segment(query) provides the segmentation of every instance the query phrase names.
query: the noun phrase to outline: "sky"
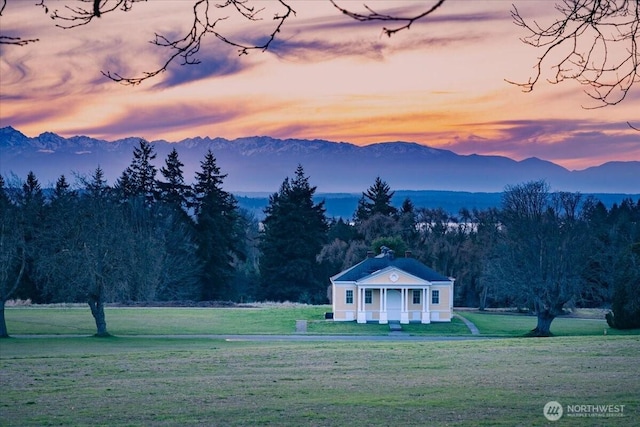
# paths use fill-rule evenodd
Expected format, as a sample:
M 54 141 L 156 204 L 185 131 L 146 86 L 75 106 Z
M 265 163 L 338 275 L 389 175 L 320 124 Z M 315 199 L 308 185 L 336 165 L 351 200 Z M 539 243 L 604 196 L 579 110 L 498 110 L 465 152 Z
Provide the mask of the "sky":
M 340 13 L 328 0 L 288 1 L 296 13 L 286 20 L 269 50 L 238 55 L 238 49 L 210 35 L 204 40 L 198 55 L 200 65 L 171 64 L 167 71 L 134 87 L 118 84 L 103 76 L 102 70 L 135 77 L 160 66 L 170 53 L 149 43 L 156 33 L 179 38 L 191 28 L 194 0 L 153 0 L 134 4 L 130 12 L 114 11 L 86 25 L 70 29 L 58 28 L 36 1 L 9 0 L 0 20 L 2 34 L 40 40 L 23 47 L 0 45 L 0 127 L 11 126 L 32 137 L 48 130 L 66 137 L 81 135 L 110 140 L 132 136 L 173 141 L 199 136 L 233 138 L 261 135 L 283 138 L 322 139 L 365 145 L 378 142 L 410 141 L 463 154 L 503 155 L 518 160 L 536 156 L 576 171 L 611 161 L 640 161 L 640 134 L 629 127 L 627 121 L 640 126 L 640 84 L 635 85 L 621 104 L 598 109 L 575 80 L 553 85 L 544 80 L 554 76 L 549 64 L 534 91 L 528 94 L 505 80 L 527 82 L 540 51 L 519 41 L 528 33 L 513 24 L 510 12 L 513 4 L 529 19 L 548 24 L 558 16 L 552 1 L 487 1 L 447 0 L 433 15 L 388 38 L 382 31 L 383 23 L 359 23 Z M 238 20 L 231 9 L 212 9 L 211 16 L 220 19 L 216 27 L 228 40 L 241 43 L 263 40 L 275 29 L 274 14 L 283 13 L 277 0 L 253 1 L 262 10 L 259 21 Z M 406 15 L 432 5 L 435 1 L 372 1 L 365 3 L 377 11 Z M 63 6 L 74 1 L 48 1 L 49 12 L 69 13 Z M 363 13 L 362 1 L 337 1 L 340 5 Z

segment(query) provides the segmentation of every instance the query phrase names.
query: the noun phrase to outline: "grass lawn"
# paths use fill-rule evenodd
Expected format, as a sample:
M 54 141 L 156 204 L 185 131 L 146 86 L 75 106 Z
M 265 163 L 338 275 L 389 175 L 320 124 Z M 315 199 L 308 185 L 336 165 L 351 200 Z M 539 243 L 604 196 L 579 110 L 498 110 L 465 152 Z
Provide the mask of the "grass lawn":
M 625 404 L 622 418 L 562 418 L 556 425 L 580 426 L 589 425 L 627 426 L 640 424 L 640 369 L 640 336 L 581 336 L 573 337 L 493 339 L 445 342 L 384 342 L 366 341 L 338 342 L 245 342 L 190 338 L 182 339 L 129 337 L 109 338 L 13 338 L 0 341 L 0 426 L 91 425 L 151 425 L 158 426 L 197 425 L 237 426 L 258 425 L 297 426 L 438 426 L 551 425 L 543 416 L 544 403 L 554 400 L 566 405 Z
M 242 308 L 120 308 L 110 307 L 105 310 L 108 329 L 112 335 L 184 335 L 211 334 L 215 335 L 256 334 L 290 334 L 294 332 L 296 320 L 307 320 L 308 324 L 307 330 L 308 334 L 371 335 L 388 335 L 389 325 L 371 324 L 358 324 L 354 322 L 336 322 L 324 320 L 324 313 L 331 310 L 331 306 L 305 306 L 301 305 L 284 308 L 280 307 Z M 11 335 L 38 334 L 68 334 L 91 335 L 95 333 L 95 325 L 88 306 L 56 307 L 31 306 L 33 307 L 10 307 L 6 309 L 7 326 Z M 430 325 L 412 324 L 403 326 L 403 331 L 412 335 L 469 335 L 470 331 L 462 321 L 456 318 L 450 323 L 435 323 Z
M 331 310 L 330 306 L 311 306 L 297 305 L 292 307 L 230 308 L 128 308 L 106 307 L 105 312 L 108 331 L 114 335 L 228 334 L 289 334 L 295 332 L 295 323 L 297 319 L 319 320 L 324 319 L 324 313 Z M 76 334 L 91 335 L 97 332 L 94 321 L 88 306 L 58 307 L 7 307 L 6 312 L 7 326 L 10 334 Z
M 457 313 L 474 323 L 480 331 L 481 335 L 498 336 L 522 336 L 536 327 L 537 319 L 535 315 L 507 314 L 497 314 L 486 312 L 478 312 L 462 311 Z M 618 330 L 610 328 L 604 318 L 597 319 L 589 318 L 559 317 L 553 320 L 550 328 L 553 335 L 560 336 L 599 335 L 604 335 L 606 329 L 606 335 L 636 335 L 640 334 L 640 329 L 626 330 Z
M 324 313 L 331 310 L 330 306 L 291 305 L 286 307 L 276 306 L 265 306 L 254 308 L 130 308 L 108 307 L 106 313 L 108 330 L 114 335 L 120 336 L 143 335 L 211 335 L 289 334 L 294 333 L 296 320 L 307 320 L 307 334 L 367 335 L 388 335 L 389 325 L 369 324 L 358 324 L 354 322 L 336 322 L 324 320 Z M 95 333 L 95 325 L 88 306 L 81 305 L 66 307 L 35 306 L 6 308 L 6 319 L 9 333 L 13 335 L 49 334 L 58 335 L 91 335 Z M 482 335 L 521 337 L 536 326 L 536 316 L 465 311 L 456 313 L 475 323 Z M 558 336 L 603 335 L 606 328 L 608 335 L 619 335 L 640 334 L 640 330 L 620 331 L 609 328 L 604 319 L 566 318 L 556 318 L 551 325 L 551 332 Z M 470 335 L 470 331 L 460 319 L 454 318 L 451 323 L 414 324 L 402 325 L 403 332 L 413 335 L 424 336 L 442 335 L 455 336 Z

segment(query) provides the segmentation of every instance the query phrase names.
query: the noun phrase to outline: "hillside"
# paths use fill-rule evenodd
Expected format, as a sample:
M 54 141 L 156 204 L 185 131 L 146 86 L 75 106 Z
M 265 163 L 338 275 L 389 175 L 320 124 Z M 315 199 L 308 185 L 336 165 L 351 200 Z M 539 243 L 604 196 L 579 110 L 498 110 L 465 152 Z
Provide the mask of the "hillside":
M 222 171 L 227 174 L 225 185 L 229 192 L 275 192 L 285 177 L 292 175 L 298 164 L 302 165 L 319 192 L 334 193 L 360 193 L 371 185 L 378 175 L 394 189 L 481 192 L 501 192 L 505 186 L 544 178 L 554 190 L 577 191 L 585 193 L 639 193 L 640 161 L 613 162 L 579 171 L 570 171 L 551 162 L 535 158 L 516 161 L 502 156 L 459 155 L 453 152 L 408 142 L 383 142 L 366 146 L 320 140 L 279 139 L 262 136 L 232 139 L 197 137 L 176 142 L 152 141 L 158 154 L 156 165 L 161 167 L 166 156 L 175 146 L 185 167 L 185 178 L 193 177 L 206 151 L 212 150 Z M 29 170 L 33 170 L 44 186 L 53 183 L 59 175 L 88 175 L 98 166 L 103 168 L 109 183 L 113 183 L 130 162 L 133 148 L 140 138 L 132 137 L 114 141 L 106 141 L 83 136 L 67 138 L 48 132 L 31 139 L 12 127 L 0 128 L 0 174 L 7 176 L 14 174 L 23 180 Z

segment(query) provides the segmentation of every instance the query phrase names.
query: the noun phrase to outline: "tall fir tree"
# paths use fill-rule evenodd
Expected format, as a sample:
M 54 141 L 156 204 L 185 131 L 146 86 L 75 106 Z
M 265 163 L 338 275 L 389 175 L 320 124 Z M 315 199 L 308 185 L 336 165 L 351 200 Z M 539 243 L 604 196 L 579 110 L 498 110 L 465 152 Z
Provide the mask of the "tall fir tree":
M 357 222 L 361 222 L 366 220 L 377 214 L 385 216 L 395 216 L 398 212 L 397 208 L 393 207 L 391 204 L 391 200 L 395 193 L 395 192 L 391 190 L 388 184 L 379 177 L 377 177 L 373 185 L 367 189 L 367 191 L 363 193 L 354 216 Z
M 326 241 L 328 225 L 326 220 L 324 202 L 314 203 L 313 198 L 317 187 L 311 187 L 302 167 L 299 164 L 293 179 L 285 178 L 279 191 L 271 196 L 265 212 L 264 229 L 260 246 L 262 253 L 260 260 L 261 288 L 261 298 L 267 300 L 286 301 L 286 300 L 318 303 L 326 301 L 325 283 L 327 278 L 322 276 L 317 257 Z
M 61 199 L 71 195 L 72 192 L 70 188 L 70 185 L 66 179 L 65 175 L 61 175 L 56 182 L 52 195 L 52 199 Z
M 174 148 L 167 156 L 165 160 L 165 165 L 160 170 L 164 180 L 157 183 L 160 199 L 169 204 L 175 207 L 186 209 L 190 193 L 191 187 L 185 183 L 182 169 L 184 165 L 180 160 L 176 149 Z
M 194 210 L 196 221 L 196 233 L 198 245 L 197 253 L 202 265 L 201 299 L 206 300 L 220 300 L 233 298 L 233 289 L 231 289 L 231 280 L 233 276 L 234 268 L 233 264 L 234 254 L 238 252 L 240 234 L 237 202 L 233 195 L 223 190 L 222 186 L 226 175 L 222 174 L 213 153 L 209 150 L 201 164 L 201 170 L 196 173 L 196 181 L 194 185 L 191 206 Z
M 157 199 L 158 193 L 158 189 L 156 180 L 157 168 L 150 162 L 156 158 L 156 154 L 152 145 L 144 139 L 139 139 L 139 146 L 134 148 L 133 153 L 133 158 L 130 165 L 122 174 L 117 183 L 117 187 L 124 199 L 132 197 L 143 197 L 147 204 L 151 204 Z
M 103 169 L 99 165 L 89 178 L 83 178 L 82 180 L 86 191 L 89 196 L 94 199 L 100 199 L 107 196 L 111 189 L 107 184 L 107 182 L 105 178 Z

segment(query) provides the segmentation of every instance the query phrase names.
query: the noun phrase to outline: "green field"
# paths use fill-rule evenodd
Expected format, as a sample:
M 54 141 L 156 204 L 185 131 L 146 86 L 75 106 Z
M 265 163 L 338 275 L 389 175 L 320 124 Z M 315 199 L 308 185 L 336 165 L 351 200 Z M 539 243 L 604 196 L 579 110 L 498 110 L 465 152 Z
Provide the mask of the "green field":
M 308 334 L 386 335 L 390 332 L 388 326 L 375 324 L 358 325 L 354 322 L 336 322 L 324 320 L 324 313 L 331 310 L 330 306 L 291 305 L 286 307 L 265 305 L 245 308 L 132 308 L 110 307 L 105 309 L 108 328 L 111 334 L 119 336 L 130 335 L 224 335 L 247 334 L 289 334 L 294 332 L 296 320 L 308 320 Z M 9 334 L 16 335 L 46 334 L 63 335 L 91 335 L 95 333 L 95 324 L 87 305 L 75 305 L 66 307 L 35 306 L 25 307 L 8 307 L 5 312 Z M 462 311 L 458 313 L 471 321 L 478 327 L 482 335 L 499 337 L 510 336 L 522 336 L 535 327 L 536 323 L 535 315 L 495 314 L 483 312 Z M 552 333 L 557 336 L 604 335 L 604 331 L 611 335 L 640 334 L 640 330 L 620 331 L 609 328 L 603 318 L 562 318 L 554 319 L 551 328 Z M 470 331 L 459 318 L 454 318 L 451 323 L 415 324 L 403 325 L 403 332 L 413 335 L 440 335 L 453 336 L 470 335 Z
M 538 319 L 533 315 L 505 314 L 499 314 L 476 312 L 469 312 L 465 311 L 458 313 L 476 325 L 482 335 L 486 335 L 498 337 L 503 336 L 511 337 L 516 336 L 522 336 L 527 332 L 535 328 Z M 640 329 L 628 330 L 617 330 L 609 327 L 603 317 L 598 318 L 557 317 L 551 324 L 551 333 L 556 336 L 604 335 L 606 330 L 606 335 L 636 335 L 640 334 Z
M 330 334 L 387 335 L 390 331 L 388 325 L 371 324 L 359 325 L 354 322 L 336 322 L 324 320 L 324 313 L 331 310 L 331 306 L 315 306 L 295 305 L 290 307 L 269 306 L 254 308 L 120 308 L 110 307 L 105 310 L 108 328 L 112 335 L 181 335 L 290 334 L 295 331 L 296 320 L 308 320 L 308 334 Z M 6 309 L 7 327 L 11 335 L 38 334 L 67 335 L 71 334 L 90 335 L 95 334 L 95 325 L 88 306 L 56 307 L 11 307 Z M 443 323 L 428 325 L 412 324 L 402 327 L 406 332 L 415 335 L 470 335 L 469 330 L 460 319 L 454 319 L 453 323 Z
M 604 320 L 557 319 L 551 328 L 557 336 L 550 338 L 504 338 L 510 334 L 519 336 L 535 324 L 535 317 L 469 312 L 461 313 L 475 322 L 483 334 L 503 337 L 446 342 L 425 336 L 425 341 L 376 341 L 389 333 L 388 326 L 325 322 L 323 316 L 328 307 L 297 306 L 285 308 L 199 309 L 107 308 L 109 329 L 118 337 L 95 339 L 89 308 L 8 308 L 6 314 L 10 333 L 26 337 L 0 340 L 0 426 L 91 425 L 145 425 L 162 426 L 193 425 L 237 426 L 257 425 L 292 426 L 434 426 L 552 425 L 543 415 L 544 404 L 553 400 L 565 405 L 626 405 L 618 417 L 564 417 L 553 425 L 631 426 L 640 424 L 640 335 L 603 335 Z M 330 335 L 320 341 L 253 341 L 249 339 L 216 339 L 199 336 L 210 334 L 292 334 L 296 319 L 309 320 L 309 334 L 354 334 L 362 330 L 373 337 L 351 341 L 333 341 Z M 433 330 L 462 338 L 470 333 L 458 319 L 450 324 L 407 325 L 406 334 L 437 335 Z M 42 337 L 37 334 L 66 334 L 59 337 Z M 139 335 L 166 335 L 162 337 L 144 337 Z
M 564 404 L 625 404 L 623 417 L 602 419 L 565 418 L 557 425 L 637 425 L 640 420 L 638 397 L 640 393 L 640 337 L 600 337 L 523 338 L 444 342 L 243 342 L 205 339 L 99 338 L 30 338 L 1 340 L 0 373 L 0 425 L 13 426 L 75 425 L 291 425 L 363 426 L 444 425 L 546 425 L 541 409 L 547 401 L 555 400 Z

